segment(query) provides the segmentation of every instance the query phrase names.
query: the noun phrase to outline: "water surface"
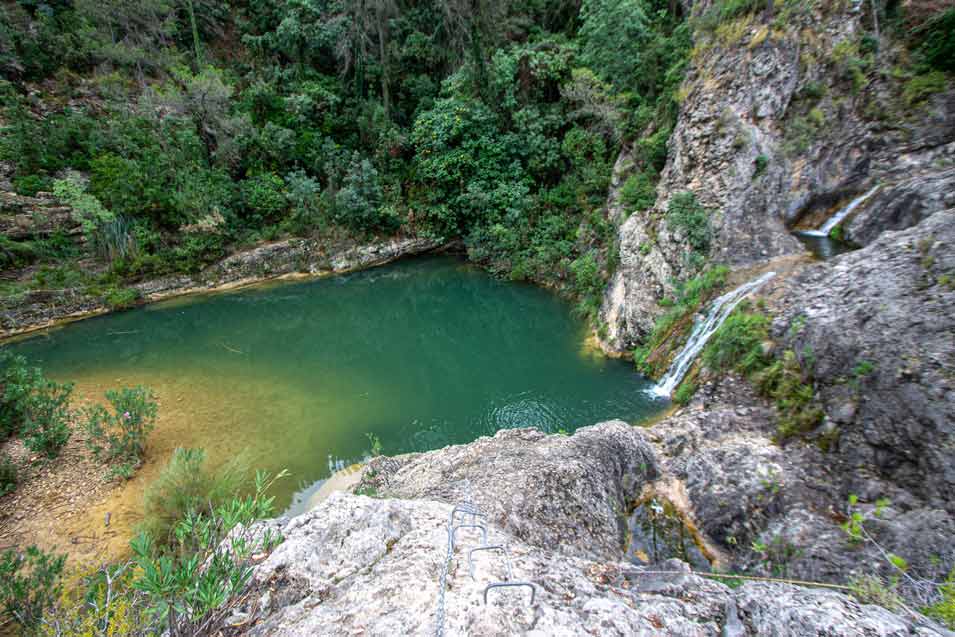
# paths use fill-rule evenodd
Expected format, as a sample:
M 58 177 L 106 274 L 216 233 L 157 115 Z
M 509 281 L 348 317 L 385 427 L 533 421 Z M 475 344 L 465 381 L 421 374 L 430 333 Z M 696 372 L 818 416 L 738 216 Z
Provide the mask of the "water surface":
M 500 281 L 451 257 L 412 260 L 351 275 L 185 298 L 75 323 L 12 345 L 58 380 L 76 380 L 78 400 L 98 399 L 107 388 L 144 383 L 155 390 L 160 400 L 159 424 L 150 441 L 148 464 L 137 479 L 140 491 L 176 446 L 204 447 L 214 463 L 246 451 L 253 466 L 273 470 L 288 468 L 294 477 L 278 488 L 276 505 L 283 509 L 336 469 L 364 458 L 371 447 L 368 434 L 378 437 L 385 454 L 421 451 L 470 441 L 503 428 L 535 426 L 547 431 L 567 431 L 615 417 L 636 423 L 665 406 L 647 395 L 648 383 L 627 362 L 603 358 L 585 345 L 586 329 L 554 295 L 533 287 Z

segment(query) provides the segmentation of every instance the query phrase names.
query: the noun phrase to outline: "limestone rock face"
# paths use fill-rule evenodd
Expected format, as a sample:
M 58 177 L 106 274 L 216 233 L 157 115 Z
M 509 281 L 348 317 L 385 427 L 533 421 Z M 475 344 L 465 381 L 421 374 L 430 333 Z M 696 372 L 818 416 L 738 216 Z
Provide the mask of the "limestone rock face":
M 478 505 L 494 523 L 515 537 L 534 545 L 560 547 L 565 553 L 606 558 L 618 556 L 624 540 L 620 519 L 641 486 L 658 476 L 654 450 L 637 429 L 620 420 L 580 429 L 572 436 L 549 436 L 533 429 L 502 430 L 491 438 L 481 438 L 471 444 L 446 448 L 439 453 L 401 456 L 371 462 L 361 486 L 388 496 L 415 499 L 438 499 L 452 503 L 468 499 Z
M 839 435 L 838 456 L 845 458 L 845 470 L 856 477 L 858 493 L 874 490 L 869 480 L 884 481 L 927 502 L 955 514 L 955 371 L 955 210 L 936 213 L 909 231 L 886 232 L 867 248 L 840 256 L 831 262 L 809 267 L 785 283 L 779 294 L 774 331 L 784 345 L 798 352 L 812 351 L 812 372 L 818 394 Z
M 252 591 L 245 606 L 236 610 L 247 635 L 434 635 L 440 620 L 446 635 L 667 635 L 692 636 L 759 635 L 802 636 L 942 635 L 946 633 L 875 606 L 862 605 L 838 592 L 772 583 L 747 583 L 735 589 L 691 573 L 683 562 L 670 560 L 647 567 L 625 562 L 620 531 L 609 515 L 624 494 L 644 488 L 671 459 L 663 449 L 686 458 L 698 442 L 688 442 L 682 450 L 666 442 L 653 443 L 642 430 L 615 421 L 587 428 L 568 438 L 520 429 L 433 452 L 373 461 L 359 490 L 385 489 L 375 498 L 338 492 L 311 511 L 282 524 L 285 541 L 254 570 Z M 464 528 L 457 533 L 456 548 L 447 562 L 447 524 L 453 505 L 469 493 L 489 517 L 487 543 L 506 545 L 512 580 L 532 582 L 536 594 L 532 604 L 529 589 L 491 589 L 484 604 L 485 586 L 507 578 L 507 564 L 500 553 L 475 552 L 471 571 L 467 553 L 482 542 L 478 533 Z M 778 464 L 759 437 L 736 430 L 728 449 L 752 439 L 751 448 L 763 456 L 756 463 Z M 741 456 L 730 453 L 715 462 L 728 474 Z M 723 490 L 721 497 L 732 498 L 751 487 L 743 484 Z M 447 563 L 442 622 L 438 614 L 441 584 Z M 745 428 L 758 421 L 762 410 L 744 413 Z M 512 475 L 490 480 L 488 474 L 508 466 Z M 702 445 L 708 434 L 698 431 L 688 434 Z M 597 523 L 584 526 L 586 517 L 595 516 Z
M 909 229 L 936 212 L 955 208 L 955 168 L 909 177 L 895 183 L 888 183 L 858 210 L 844 225 L 844 238 L 857 245 L 869 245 L 884 231 Z M 951 144 L 951 154 L 955 157 L 955 144 Z
M 784 28 L 767 22 L 767 14 L 758 14 L 731 42 L 696 31 L 696 50 L 683 86 L 678 120 L 669 142 L 667 161 L 658 185 L 656 204 L 647 212 L 620 211 L 619 187 L 612 186 L 607 205 L 618 224 L 620 263 L 605 292 L 601 315 L 606 335 L 601 342 L 606 351 L 621 353 L 632 349 L 646 337 L 661 312 L 659 301 L 673 290 L 673 283 L 696 275 L 699 256 L 691 258 L 686 238 L 669 227 L 665 216 L 674 194 L 691 191 L 708 210 L 712 237 L 706 260 L 739 269 L 804 250 L 790 232 L 792 227 L 816 228 L 838 207 L 880 182 L 883 189 L 844 225 L 846 237 L 861 246 L 872 242 L 881 232 L 909 228 L 935 212 L 952 206 L 952 167 L 955 163 L 955 90 L 935 95 L 916 107 L 903 105 L 891 80 L 875 79 L 857 90 L 832 55 L 837 46 L 857 42 L 866 28 L 859 3 L 819 3 L 811 13 L 792 15 Z M 613 184 L 623 184 L 630 171 L 640 169 L 631 162 L 619 162 Z M 695 16 L 707 11 L 711 1 L 683 2 Z

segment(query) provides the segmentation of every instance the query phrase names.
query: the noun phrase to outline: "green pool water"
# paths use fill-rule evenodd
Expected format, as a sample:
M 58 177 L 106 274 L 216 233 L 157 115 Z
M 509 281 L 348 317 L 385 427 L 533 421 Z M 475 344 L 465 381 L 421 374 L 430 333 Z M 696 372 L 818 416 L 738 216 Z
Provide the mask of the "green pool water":
M 299 503 L 317 483 L 339 468 L 361 460 L 371 447 L 367 434 L 378 436 L 385 454 L 428 450 L 489 435 L 503 428 L 533 426 L 552 432 L 573 429 L 612 418 L 638 422 L 666 406 L 644 393 L 649 384 L 628 362 L 606 359 L 586 346 L 586 327 L 571 314 L 569 306 L 542 289 L 498 280 L 451 257 L 439 257 L 407 261 L 350 275 L 182 299 L 83 321 L 42 333 L 9 346 L 43 367 L 53 379 L 77 381 L 77 402 L 98 398 L 106 388 L 138 384 L 152 386 L 160 399 L 160 419 L 149 445 L 150 464 L 160 466 L 176 446 L 204 447 L 215 463 L 245 450 L 254 466 L 274 470 L 289 468 L 293 478 L 278 488 L 278 509 Z

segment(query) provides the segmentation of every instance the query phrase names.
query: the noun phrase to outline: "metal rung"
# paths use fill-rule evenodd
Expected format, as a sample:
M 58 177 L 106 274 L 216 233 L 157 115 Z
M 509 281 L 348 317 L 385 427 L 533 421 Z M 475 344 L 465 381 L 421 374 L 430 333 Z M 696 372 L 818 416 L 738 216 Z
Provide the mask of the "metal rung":
M 453 526 L 455 514 L 460 513 L 470 515 L 472 523 L 476 522 L 476 518 L 480 517 L 487 520 L 487 515 L 481 512 L 475 507 L 468 505 L 457 505 L 452 511 L 449 518 L 449 525 Z
M 482 530 L 482 544 L 487 545 L 487 530 L 485 525 L 476 523 L 474 524 L 461 524 L 452 528 L 450 539 L 450 550 L 452 553 L 455 545 L 455 539 L 457 530 L 464 528 L 478 528 Z
M 488 545 L 471 549 L 468 553 L 468 561 L 469 575 L 474 579 L 473 553 L 480 551 L 500 550 L 504 557 L 506 568 L 508 582 L 511 578 L 511 573 L 510 562 L 507 555 L 507 548 L 503 545 Z
M 496 582 L 488 585 L 484 591 L 484 604 L 487 605 L 487 597 L 490 590 L 495 588 L 524 587 L 530 588 L 531 592 L 530 606 L 534 604 L 536 589 L 534 585 L 528 582 Z

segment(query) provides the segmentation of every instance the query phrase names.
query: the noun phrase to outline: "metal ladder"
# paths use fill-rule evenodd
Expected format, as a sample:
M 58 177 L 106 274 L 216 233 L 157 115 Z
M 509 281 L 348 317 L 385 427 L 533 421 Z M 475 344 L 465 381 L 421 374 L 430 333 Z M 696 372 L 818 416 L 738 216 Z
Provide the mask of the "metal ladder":
M 487 517 L 471 500 L 469 482 L 464 480 L 465 500 L 456 505 L 450 513 L 447 527 L 447 551 L 445 565 L 441 576 L 435 634 L 439 637 L 444 635 L 445 595 L 447 587 L 447 579 L 457 539 L 457 532 L 461 529 L 476 529 L 481 531 L 481 545 L 468 550 L 468 575 L 475 580 L 473 554 L 484 551 L 499 552 L 504 560 L 505 568 L 505 577 L 503 581 L 492 581 L 485 586 L 483 593 L 483 603 L 487 605 L 489 591 L 510 588 L 528 588 L 531 592 L 529 605 L 533 605 L 536 595 L 536 588 L 533 583 L 521 580 L 514 580 L 509 552 L 506 544 L 488 544 Z

